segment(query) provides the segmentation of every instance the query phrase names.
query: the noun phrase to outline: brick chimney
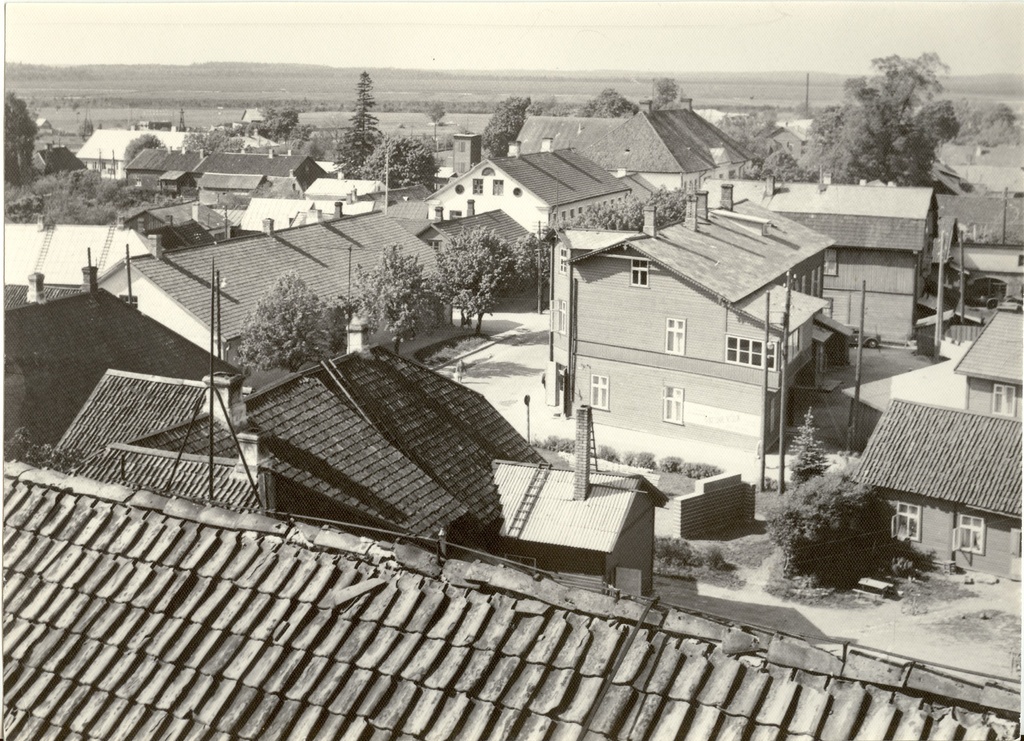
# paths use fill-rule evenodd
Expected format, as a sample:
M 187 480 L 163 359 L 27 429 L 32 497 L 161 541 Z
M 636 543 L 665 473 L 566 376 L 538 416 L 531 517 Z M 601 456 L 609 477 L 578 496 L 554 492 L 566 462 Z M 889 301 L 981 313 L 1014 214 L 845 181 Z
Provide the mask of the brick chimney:
M 343 218 L 343 201 L 334 201 L 334 213 L 335 219 L 339 219 Z
M 765 180 L 764 195 L 765 198 L 769 198 L 773 197 L 776 187 L 776 183 L 774 175 L 768 175 Z
M 544 137 L 541 142 L 541 152 L 548 152 L 552 151 L 553 147 L 553 137 Z
M 724 210 L 733 211 L 733 189 L 734 187 L 732 183 L 721 184 L 721 200 L 720 207 Z
M 269 217 L 263 219 L 262 224 L 262 229 L 264 233 L 270 235 L 274 233 L 274 220 Z
M 124 216 L 117 216 L 115 220 L 115 225 L 118 230 L 125 230 L 125 221 Z
M 268 152 L 268 158 L 273 159 L 275 155 L 275 153 L 274 148 L 270 148 Z
M 191 216 L 192 220 L 198 223 L 200 220 L 200 211 L 198 202 L 194 202 L 191 206 Z
M 690 195 L 687 200 L 685 219 L 686 226 L 690 228 L 693 231 L 699 231 L 698 222 L 698 218 L 697 197 L 694 195 Z
M 639 101 L 640 108 L 644 111 L 650 114 L 654 112 L 654 103 L 653 99 L 647 99 Z
M 45 231 L 46 228 L 43 215 L 39 215 L 36 220 L 37 226 L 38 231 Z
M 162 236 L 161 234 L 152 234 L 147 236 L 150 242 L 151 252 L 157 260 L 162 260 L 164 256 L 164 250 Z
M 443 206 L 434 206 L 434 216 L 432 220 L 434 223 L 438 222 L 443 221 Z
M 592 414 L 590 405 L 582 405 L 576 409 L 576 430 L 574 452 L 575 461 L 573 483 L 573 501 L 585 501 L 588 493 L 591 455 L 590 442 L 591 438 Z
M 467 199 L 467 216 L 471 217 L 475 215 L 475 199 Z
M 521 149 L 521 141 L 516 140 L 514 143 L 509 144 L 508 153 L 508 157 L 519 157 Z
M 705 222 L 709 221 L 708 212 L 708 191 L 702 190 L 696 193 L 697 212 L 699 219 Z
M 644 220 L 643 225 L 643 233 L 651 237 L 657 237 L 658 233 L 657 229 L 656 218 L 657 214 L 656 207 L 652 205 L 644 206 L 643 213 Z
M 692 111 L 693 109 L 693 98 L 682 98 L 679 102 L 683 105 L 684 109 Z
M 275 509 L 277 505 L 273 474 L 269 471 L 265 470 L 261 472 L 260 467 L 264 464 L 268 457 L 264 443 L 259 432 L 254 430 L 246 430 L 237 432 L 237 438 L 240 451 L 240 457 L 232 472 L 232 477 L 239 480 L 247 481 L 250 474 L 257 483 L 257 496 L 263 509 Z M 248 468 L 248 476 L 245 469 Z
M 348 353 L 360 352 L 369 347 L 369 325 L 358 314 L 354 314 L 347 327 L 347 347 L 346 349 Z
M 83 292 L 87 292 L 95 294 L 98 290 L 98 267 L 90 265 L 82 268 L 83 280 Z
M 247 413 L 242 396 L 243 376 L 239 374 L 231 374 L 218 372 L 213 375 L 213 384 L 215 392 L 223 403 L 224 410 L 218 401 L 214 401 L 214 418 L 221 424 L 227 428 L 228 418 L 236 431 L 247 427 Z M 203 380 L 209 388 L 210 376 L 206 376 Z M 226 408 L 228 416 L 223 412 Z M 208 411 L 208 399 L 206 405 Z
M 45 303 L 44 288 L 44 274 L 38 272 L 34 272 L 28 276 L 28 290 L 26 300 L 29 303 L 41 304 Z

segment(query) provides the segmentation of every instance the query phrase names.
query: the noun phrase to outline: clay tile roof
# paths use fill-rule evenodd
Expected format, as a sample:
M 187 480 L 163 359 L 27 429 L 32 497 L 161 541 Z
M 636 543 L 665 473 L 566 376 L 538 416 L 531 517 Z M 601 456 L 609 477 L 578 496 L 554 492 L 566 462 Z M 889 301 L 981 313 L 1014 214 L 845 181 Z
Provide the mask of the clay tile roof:
M 495 232 L 499 237 L 508 242 L 514 242 L 521 238 L 529 236 L 530 232 L 502 210 L 499 210 L 476 214 L 472 216 L 433 223 L 433 227 L 449 238 L 455 238 L 462 234 L 479 229 Z
M 958 374 L 991 380 L 1021 384 L 1024 375 L 1024 318 L 1020 313 L 999 311 L 993 316 L 973 344 L 960 361 L 955 370 Z
M 203 158 L 198 151 L 187 152 L 171 151 L 155 148 L 141 150 L 125 167 L 126 171 L 155 171 L 166 172 L 170 171 L 193 172 Z
M 545 138 L 552 139 L 552 149 L 563 149 L 572 148 L 581 150 L 591 143 L 599 139 L 609 132 L 625 123 L 624 118 L 596 118 L 545 116 L 528 116 L 516 138 L 521 144 L 520 153 L 525 154 L 540 152 Z
M 332 528 L 312 527 L 92 481 L 13 465 L 4 469 L 4 727 L 7 738 L 234 738 L 270 740 L 298 738 L 581 738 L 626 739 L 827 738 L 1018 738 L 1019 685 L 949 677 L 915 662 L 896 662 L 859 648 L 833 652 L 796 638 L 721 623 L 694 613 L 583 591 L 486 562 L 445 559 L 409 543 L 385 545 Z
M 893 399 L 879 422 L 863 455 L 859 476 L 864 483 L 892 490 L 910 492 L 997 513 L 1021 517 L 1021 459 L 1022 425 L 1020 420 Z
M 28 305 L 28 285 L 4 285 L 4 309 L 11 309 Z M 81 287 L 57 287 L 44 285 L 44 298 L 49 301 L 75 295 L 81 292 Z
M 542 152 L 515 157 L 493 158 L 489 162 L 515 180 L 547 204 L 555 206 L 618 193 L 627 193 L 630 187 L 616 178 L 599 165 L 573 150 L 560 150 L 549 152 Z

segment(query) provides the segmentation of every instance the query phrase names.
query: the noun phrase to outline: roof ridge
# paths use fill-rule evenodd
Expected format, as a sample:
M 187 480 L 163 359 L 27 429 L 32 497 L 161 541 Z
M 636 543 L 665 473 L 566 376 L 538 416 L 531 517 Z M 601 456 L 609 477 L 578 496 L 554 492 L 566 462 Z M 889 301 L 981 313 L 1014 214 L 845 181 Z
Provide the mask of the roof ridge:
M 115 442 L 107 445 L 107 451 L 116 450 L 163 458 L 179 457 L 183 461 L 208 463 L 211 458 L 205 454 L 196 454 L 184 452 L 180 453 L 174 451 L 135 445 L 130 443 Z M 236 459 L 219 456 L 214 456 L 213 461 L 216 465 L 233 467 L 237 463 Z
M 889 404 L 890 408 L 900 404 L 933 409 L 938 411 L 951 413 L 966 416 L 973 416 L 1024 426 L 1024 420 L 1019 418 L 1002 415 L 971 409 L 966 409 L 944 406 L 937 404 L 899 398 L 892 398 Z
M 208 387 L 206 383 L 189 379 L 170 377 L 126 371 L 110 368 L 103 374 L 118 377 L 131 378 L 172 385 L 186 385 L 204 389 Z

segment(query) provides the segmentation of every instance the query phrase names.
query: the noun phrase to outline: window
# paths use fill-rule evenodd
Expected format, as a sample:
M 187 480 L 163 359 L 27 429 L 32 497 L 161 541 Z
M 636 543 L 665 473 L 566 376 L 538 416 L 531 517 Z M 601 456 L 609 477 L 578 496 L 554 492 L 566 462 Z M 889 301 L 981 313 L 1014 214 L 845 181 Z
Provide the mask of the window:
M 463 184 L 459 184 L 455 186 L 455 192 L 458 194 L 463 194 L 465 190 Z
M 669 318 L 666 321 L 666 345 L 665 349 L 666 353 L 681 355 L 685 354 L 685 332 L 686 324 L 685 320 Z
M 607 376 L 591 375 L 591 406 L 594 408 L 607 410 L 609 407 L 609 380 Z
M 513 195 L 516 197 L 520 197 L 522 194 L 522 189 L 517 187 L 513 189 Z
M 649 284 L 649 260 L 639 260 L 635 259 L 631 261 L 631 280 L 630 284 L 633 286 L 647 287 Z
M 494 169 L 490 167 L 486 167 L 482 169 L 481 174 L 483 176 L 493 176 L 495 173 Z
M 800 285 L 799 292 L 806 294 L 807 292 L 807 275 L 805 274 L 800 276 Z
M 1004 416 L 1015 416 L 1015 394 L 1016 390 L 1014 386 L 1001 384 L 993 384 L 992 411 L 993 414 Z
M 825 250 L 824 257 L 824 274 L 827 276 L 838 276 L 838 270 L 837 253 L 835 249 L 829 248 Z
M 559 247 L 559 274 L 567 274 L 567 264 L 569 257 L 569 250 L 565 245 Z
M 497 196 L 502 196 L 504 191 L 504 181 L 501 179 L 495 179 L 492 184 L 492 195 Z
M 567 302 L 564 300 L 559 300 L 558 304 L 557 327 L 558 332 L 563 334 L 566 332 L 567 320 Z
M 811 294 L 816 297 L 820 297 L 821 293 L 820 289 L 821 285 L 821 268 L 816 268 L 812 270 L 811 279 Z
M 959 519 L 959 526 L 954 535 L 954 544 L 958 550 L 984 555 L 984 542 L 985 528 L 983 518 L 960 514 Z
M 798 328 L 790 333 L 787 344 L 787 356 L 790 360 L 796 357 L 800 350 L 801 346 L 802 332 L 802 328 Z
M 462 211 L 458 210 L 449 210 L 449 218 L 453 219 L 462 218 Z
M 1018 267 L 1024 267 L 1024 255 L 1018 255 L 1017 259 L 1017 263 Z
M 728 363 L 744 365 L 760 368 L 764 367 L 763 363 L 764 353 L 764 345 L 763 341 L 727 336 L 727 354 L 726 359 Z M 774 370 L 775 366 L 776 342 L 769 343 L 767 360 L 768 368 Z
M 440 248 L 442 244 L 442 239 L 428 239 L 428 245 L 433 248 Z
M 475 195 L 483 195 L 483 180 L 475 177 L 472 181 L 472 193 Z
M 833 317 L 834 299 L 831 297 L 827 297 L 823 299 L 827 302 L 826 310 L 829 317 Z
M 921 542 L 921 530 L 920 525 L 921 511 L 920 506 L 897 502 L 896 507 L 896 513 L 892 519 L 892 536 L 901 540 L 912 540 Z
M 466 141 L 462 140 L 463 141 L 459 141 L 459 151 L 461 152 L 465 152 L 466 150 Z
M 684 389 L 680 388 L 664 387 L 663 421 L 679 425 L 683 425 L 683 413 Z
M 120 294 L 119 297 L 121 301 L 129 305 L 134 308 L 138 308 L 138 296 L 133 294 L 130 298 L 127 294 Z

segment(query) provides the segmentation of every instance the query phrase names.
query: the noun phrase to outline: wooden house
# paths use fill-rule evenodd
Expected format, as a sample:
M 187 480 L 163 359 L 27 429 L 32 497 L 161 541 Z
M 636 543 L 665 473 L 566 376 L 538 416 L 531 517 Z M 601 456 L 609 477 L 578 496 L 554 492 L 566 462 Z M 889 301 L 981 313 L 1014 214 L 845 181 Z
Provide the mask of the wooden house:
M 1018 312 L 1000 311 L 994 315 L 955 369 L 956 374 L 966 377 L 967 385 L 965 408 L 971 411 L 1021 419 L 1022 378 L 1024 331 L 1024 317 Z

